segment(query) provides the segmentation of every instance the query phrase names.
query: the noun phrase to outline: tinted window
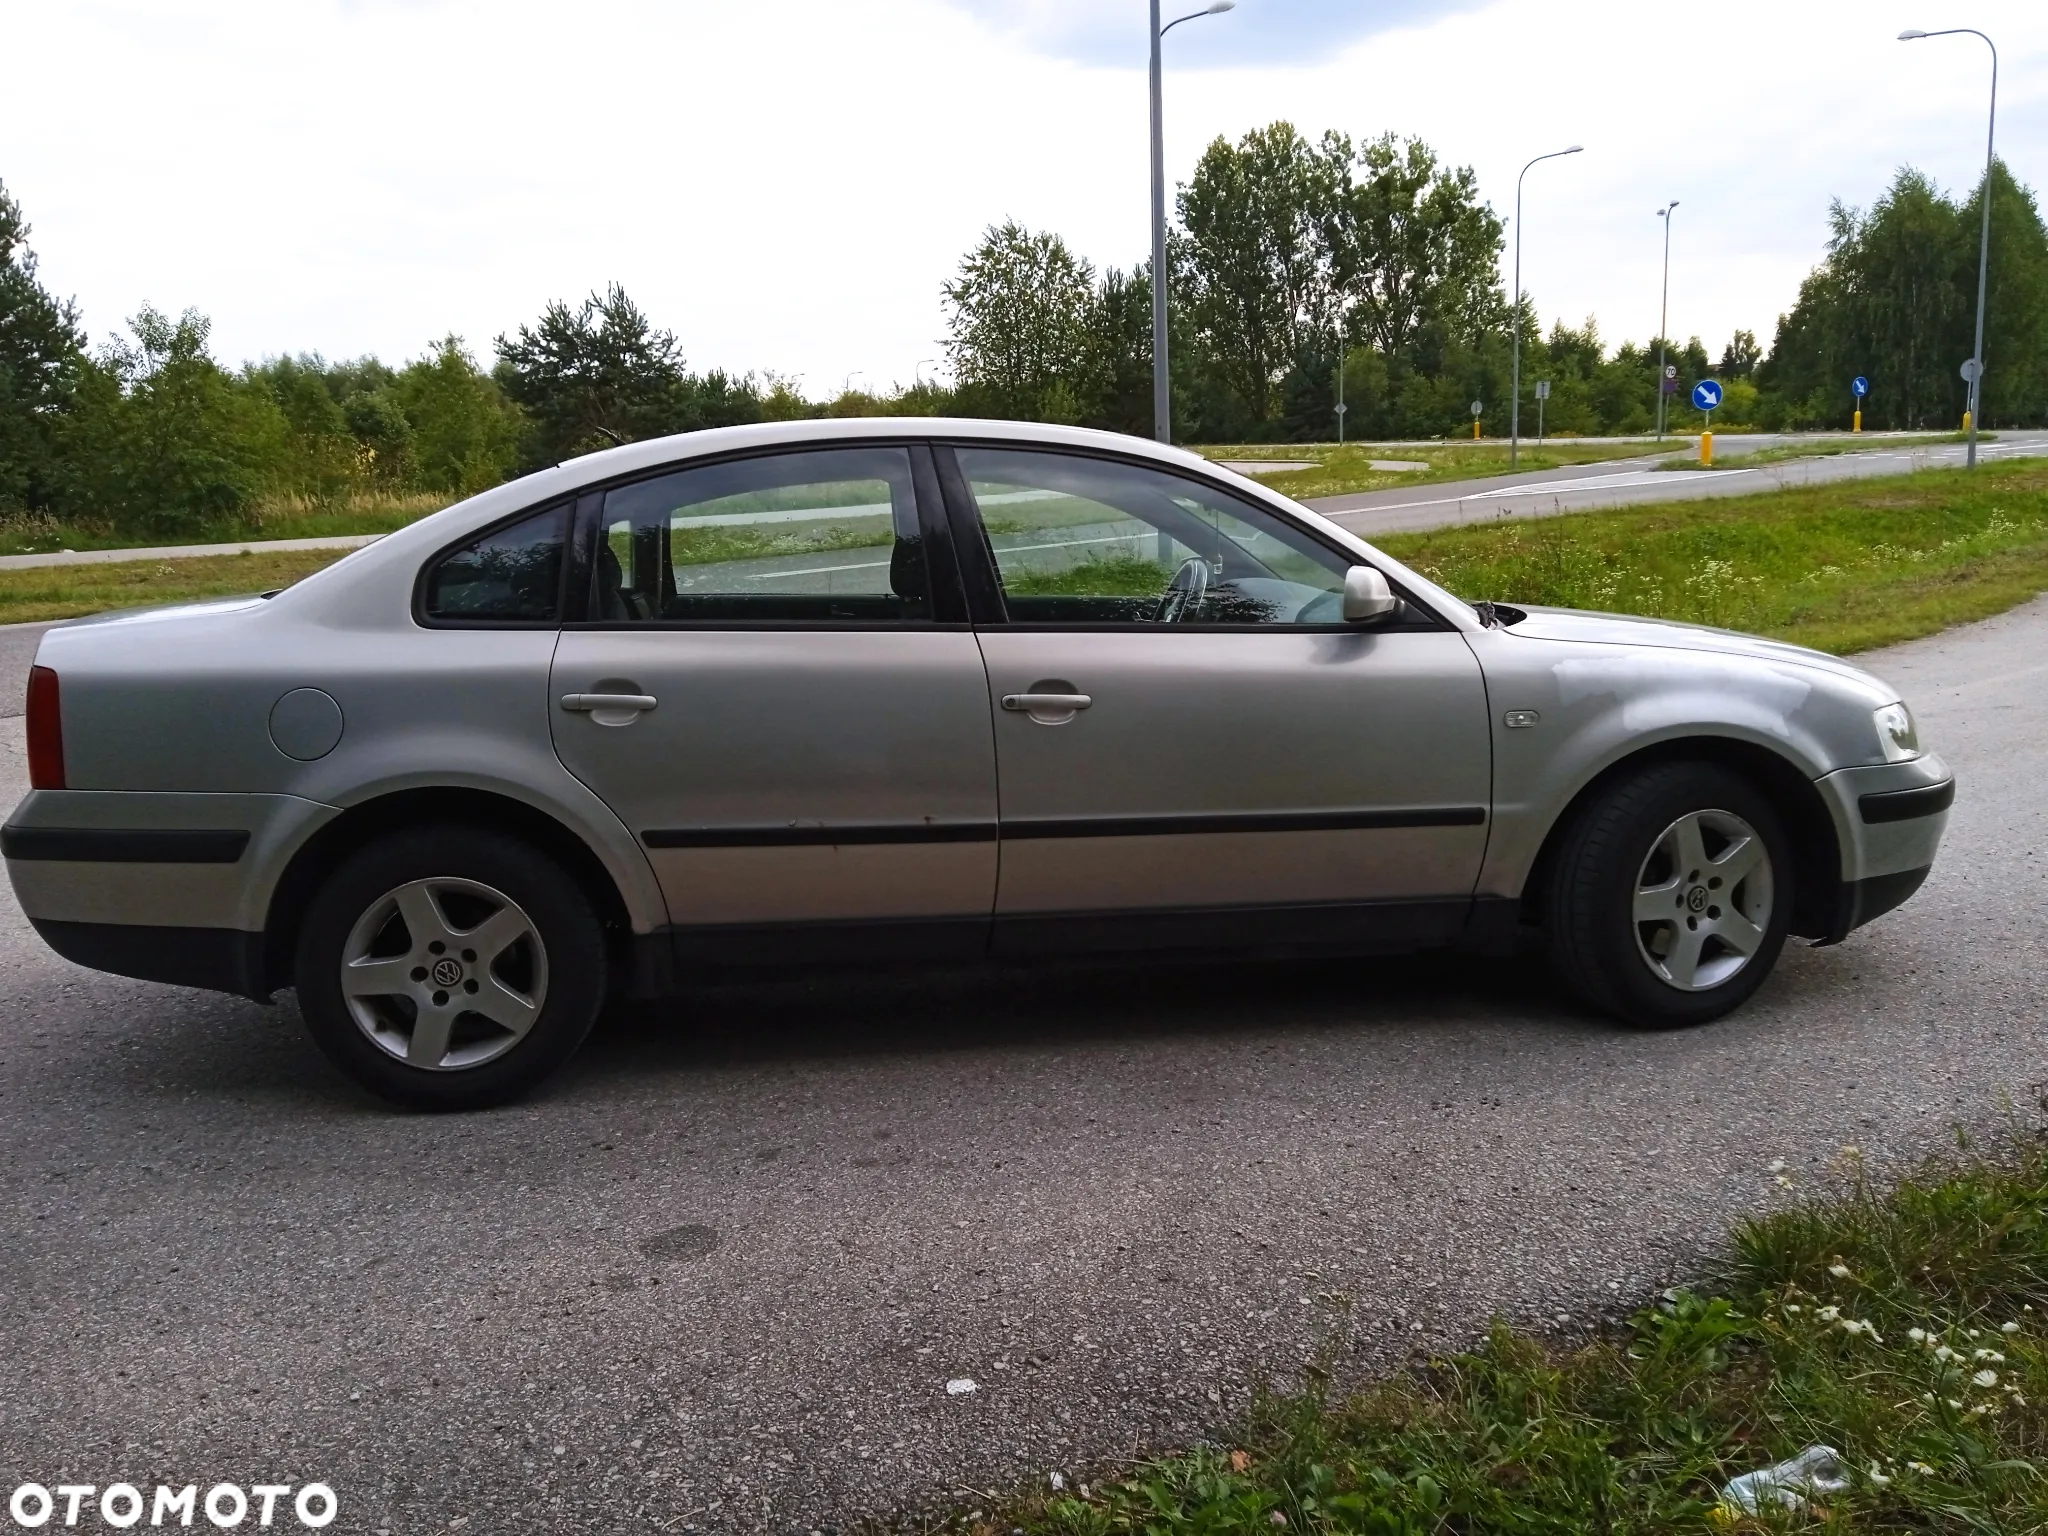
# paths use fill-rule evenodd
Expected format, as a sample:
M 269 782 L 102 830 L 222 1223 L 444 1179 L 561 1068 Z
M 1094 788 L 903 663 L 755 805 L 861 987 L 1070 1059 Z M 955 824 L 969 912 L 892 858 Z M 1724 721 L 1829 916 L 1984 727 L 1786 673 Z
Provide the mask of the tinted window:
M 1347 559 L 1271 513 L 1206 485 L 1142 465 L 1027 450 L 960 448 L 957 458 L 976 502 L 1012 620 L 1025 623 L 1142 624 L 1170 622 L 1231 625 L 1338 624 Z
M 930 617 L 929 589 L 908 453 L 904 448 L 856 448 L 772 455 L 683 470 L 612 491 L 606 496 L 593 577 L 593 618 L 615 621 L 773 622 L 917 622 Z
M 424 607 L 432 618 L 534 621 L 554 620 L 558 615 L 568 507 L 555 507 L 493 532 L 444 557 L 430 574 Z

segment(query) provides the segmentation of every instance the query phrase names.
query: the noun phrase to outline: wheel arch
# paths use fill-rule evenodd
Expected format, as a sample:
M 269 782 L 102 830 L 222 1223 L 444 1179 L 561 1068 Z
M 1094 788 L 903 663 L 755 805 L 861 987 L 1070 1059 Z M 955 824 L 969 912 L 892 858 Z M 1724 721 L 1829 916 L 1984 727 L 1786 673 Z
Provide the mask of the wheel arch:
M 509 795 L 468 787 L 422 787 L 394 791 L 354 805 L 324 824 L 292 857 L 272 892 L 263 929 L 263 981 L 271 988 L 289 987 L 300 927 L 309 904 L 325 879 L 357 848 L 410 827 L 429 825 L 463 825 L 517 836 L 552 857 L 566 869 L 597 911 L 611 951 L 614 975 L 636 994 L 666 978 L 648 975 L 657 962 L 636 939 L 625 896 L 599 856 L 581 836 L 548 813 Z
M 1714 763 L 1741 774 L 1769 798 L 1792 845 L 1794 904 L 1788 931 L 1801 937 L 1822 938 L 1833 932 L 1840 903 L 1842 853 L 1834 819 L 1822 794 L 1796 763 L 1763 745 L 1726 736 L 1689 736 L 1659 741 L 1610 763 L 1580 788 L 1549 828 L 1524 883 L 1518 906 L 1522 924 L 1541 927 L 1545 919 L 1544 904 L 1558 853 L 1574 823 L 1612 783 L 1659 763 L 1686 761 Z

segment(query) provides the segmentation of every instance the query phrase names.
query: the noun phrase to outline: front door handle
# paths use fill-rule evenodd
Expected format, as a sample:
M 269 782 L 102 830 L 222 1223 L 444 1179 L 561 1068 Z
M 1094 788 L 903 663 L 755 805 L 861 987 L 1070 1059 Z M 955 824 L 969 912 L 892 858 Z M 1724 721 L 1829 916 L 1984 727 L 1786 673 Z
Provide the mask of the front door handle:
M 561 707 L 570 712 L 626 711 L 638 713 L 653 710 L 659 701 L 652 695 L 620 693 L 571 693 L 561 696 Z

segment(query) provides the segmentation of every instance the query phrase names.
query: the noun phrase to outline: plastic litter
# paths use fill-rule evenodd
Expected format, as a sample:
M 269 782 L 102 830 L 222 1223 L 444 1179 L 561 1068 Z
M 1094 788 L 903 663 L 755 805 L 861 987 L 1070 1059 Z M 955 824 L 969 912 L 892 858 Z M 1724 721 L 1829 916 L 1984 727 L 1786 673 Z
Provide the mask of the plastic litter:
M 972 1393 L 977 1390 L 977 1383 L 969 1378 L 956 1378 L 949 1380 L 946 1384 L 946 1390 L 949 1395 L 963 1395 Z
M 1803 1508 L 1810 1497 L 1836 1492 L 1847 1486 L 1848 1478 L 1837 1451 L 1825 1445 L 1811 1445 L 1791 1459 L 1732 1479 L 1722 1490 L 1721 1505 L 1733 1514 L 1758 1515 L 1767 1506 L 1796 1510 Z

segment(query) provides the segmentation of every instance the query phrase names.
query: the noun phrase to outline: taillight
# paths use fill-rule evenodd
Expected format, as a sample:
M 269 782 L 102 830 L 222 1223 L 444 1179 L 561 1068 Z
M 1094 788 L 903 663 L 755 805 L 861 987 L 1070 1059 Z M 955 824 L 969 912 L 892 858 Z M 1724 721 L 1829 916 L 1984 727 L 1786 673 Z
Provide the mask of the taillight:
M 27 752 L 31 787 L 40 790 L 65 788 L 65 772 L 58 674 L 52 668 L 35 666 L 31 668 L 26 701 L 26 724 Z

